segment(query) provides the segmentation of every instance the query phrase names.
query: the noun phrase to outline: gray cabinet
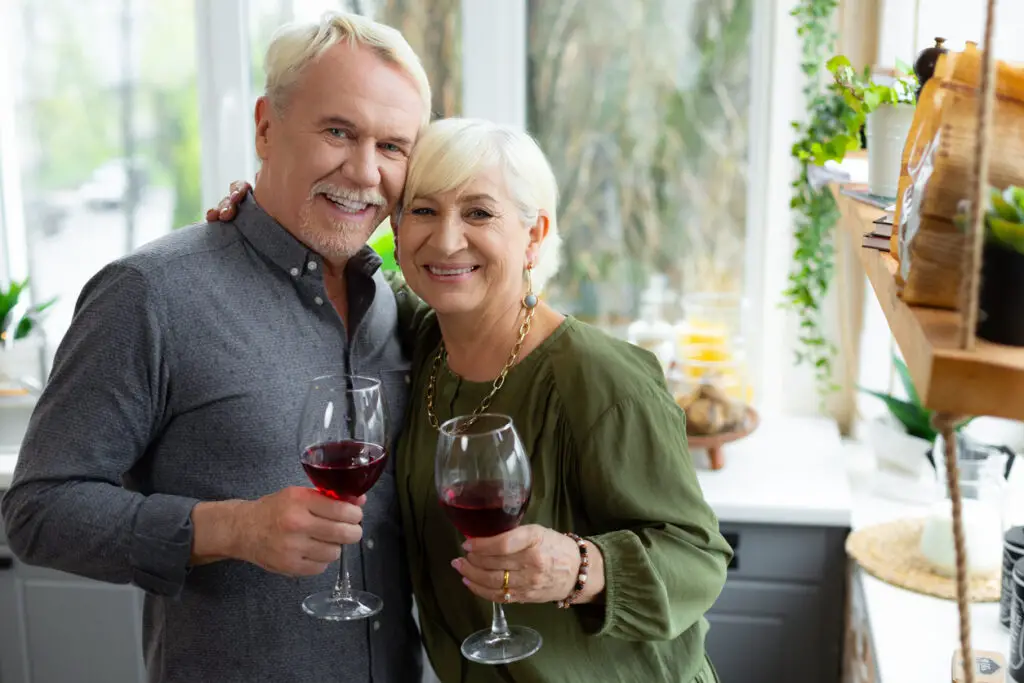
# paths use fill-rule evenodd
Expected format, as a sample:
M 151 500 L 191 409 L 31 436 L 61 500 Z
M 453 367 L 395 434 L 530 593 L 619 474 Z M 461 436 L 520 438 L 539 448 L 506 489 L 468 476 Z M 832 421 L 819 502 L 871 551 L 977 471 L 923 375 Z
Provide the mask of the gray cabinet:
M 707 649 L 723 683 L 839 683 L 841 671 L 845 566 L 844 544 L 848 529 L 747 524 L 739 525 L 722 523 L 721 530 L 736 551 L 723 592 L 707 617 L 711 627 L 707 638 Z
M 144 683 L 145 677 L 141 644 L 142 594 L 137 589 L 95 582 L 59 572 L 28 566 L 14 559 L 0 530 L 0 683 Z

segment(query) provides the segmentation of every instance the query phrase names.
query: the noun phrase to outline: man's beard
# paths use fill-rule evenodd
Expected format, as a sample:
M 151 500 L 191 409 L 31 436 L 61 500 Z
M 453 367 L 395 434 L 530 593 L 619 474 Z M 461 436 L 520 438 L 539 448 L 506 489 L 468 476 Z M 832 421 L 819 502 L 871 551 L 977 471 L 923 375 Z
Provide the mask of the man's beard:
M 384 198 L 378 193 L 347 190 L 329 183 L 321 182 L 313 187 L 307 200 L 303 205 L 299 217 L 300 239 L 328 261 L 346 261 L 360 251 L 365 245 L 376 227 L 376 222 L 347 221 L 343 218 L 335 219 L 315 215 L 315 200 L 320 195 L 331 195 L 371 205 L 369 211 L 379 211 L 379 207 L 384 205 Z

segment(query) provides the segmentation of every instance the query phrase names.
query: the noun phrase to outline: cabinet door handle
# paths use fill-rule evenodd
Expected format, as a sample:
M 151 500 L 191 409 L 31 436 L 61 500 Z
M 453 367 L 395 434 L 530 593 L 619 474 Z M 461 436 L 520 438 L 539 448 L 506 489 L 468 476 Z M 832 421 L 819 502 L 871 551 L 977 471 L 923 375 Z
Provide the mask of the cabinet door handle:
M 733 556 L 728 565 L 727 570 L 739 569 L 738 552 L 738 547 L 740 543 L 740 538 L 738 532 L 726 532 L 722 534 L 727 543 L 733 550 Z
M 0 570 L 9 570 L 13 568 L 14 561 L 14 557 L 0 557 Z

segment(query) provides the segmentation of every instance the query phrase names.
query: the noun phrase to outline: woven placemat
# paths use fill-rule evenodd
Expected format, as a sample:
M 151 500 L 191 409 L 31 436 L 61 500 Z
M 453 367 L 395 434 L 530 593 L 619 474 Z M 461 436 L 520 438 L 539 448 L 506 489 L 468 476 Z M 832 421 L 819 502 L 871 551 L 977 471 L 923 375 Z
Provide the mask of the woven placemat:
M 952 600 L 956 598 L 955 579 L 935 573 L 928 562 L 919 552 L 919 544 L 925 520 L 919 519 L 902 519 L 857 530 L 849 535 L 846 542 L 846 551 L 863 569 L 880 580 L 905 589 L 927 595 Z M 969 602 L 998 602 L 1000 598 L 1001 581 L 999 572 L 978 576 L 968 578 Z

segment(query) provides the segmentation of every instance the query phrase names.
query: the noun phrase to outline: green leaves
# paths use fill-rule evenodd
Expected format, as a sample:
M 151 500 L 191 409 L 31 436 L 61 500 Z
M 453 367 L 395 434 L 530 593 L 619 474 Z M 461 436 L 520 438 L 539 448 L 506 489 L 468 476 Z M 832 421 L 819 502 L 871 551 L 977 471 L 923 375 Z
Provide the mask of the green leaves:
M 14 315 L 20 298 L 27 288 L 29 280 L 26 278 L 23 282 L 12 281 L 7 290 L 0 288 L 0 346 L 27 337 L 40 322 L 42 314 L 56 302 L 56 298 L 29 307 L 21 317 L 14 324 Z
M 862 392 L 876 397 L 884 402 L 892 415 L 903 425 L 908 434 L 932 442 L 936 439 L 937 433 L 932 426 L 933 411 L 924 407 L 907 366 L 903 360 L 894 355 L 893 360 L 908 400 L 902 400 L 880 392 L 861 388 Z M 963 429 L 974 418 L 968 418 L 954 426 L 957 431 Z
M 908 434 L 931 442 L 935 441 L 936 433 L 931 424 L 931 413 L 917 405 L 873 390 L 861 389 L 865 393 L 877 397 L 885 403 L 890 412 L 904 427 Z

